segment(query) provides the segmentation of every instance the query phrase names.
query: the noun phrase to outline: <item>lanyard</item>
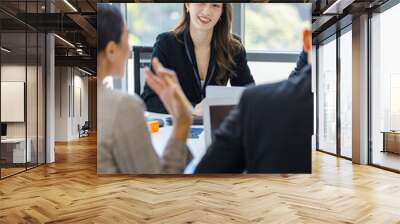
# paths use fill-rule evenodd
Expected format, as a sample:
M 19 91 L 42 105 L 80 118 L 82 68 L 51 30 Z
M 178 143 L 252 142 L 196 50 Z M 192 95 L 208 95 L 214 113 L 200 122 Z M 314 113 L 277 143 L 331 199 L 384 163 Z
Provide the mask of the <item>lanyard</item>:
M 190 53 L 189 48 L 189 31 L 185 30 L 183 35 L 184 39 L 185 50 L 188 58 L 192 66 L 193 71 L 196 77 L 196 81 L 201 91 L 201 97 L 204 98 L 205 96 L 205 89 L 208 84 L 212 78 L 215 70 L 215 59 L 211 60 L 212 61 L 212 65 L 211 70 L 210 77 L 206 76 L 206 79 L 203 87 L 202 89 L 200 77 L 197 71 L 193 60 Z M 213 48 L 211 52 L 210 57 L 213 57 L 213 51 L 215 51 L 215 47 L 216 43 L 214 38 L 213 40 Z

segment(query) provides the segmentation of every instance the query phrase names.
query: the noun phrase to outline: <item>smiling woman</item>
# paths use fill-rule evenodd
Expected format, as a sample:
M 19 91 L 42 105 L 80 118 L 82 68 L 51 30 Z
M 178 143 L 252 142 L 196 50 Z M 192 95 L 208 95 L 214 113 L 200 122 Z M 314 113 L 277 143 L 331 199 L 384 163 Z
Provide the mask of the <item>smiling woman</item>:
M 220 19 L 222 13 L 223 3 L 199 3 L 197 4 L 185 3 L 186 16 L 188 13 L 192 22 L 191 24 L 193 25 L 191 31 L 204 31 L 208 33 L 210 33 L 206 31 L 208 31 L 214 27 Z
M 233 12 L 231 3 L 185 3 L 183 6 L 183 15 L 179 23 L 173 31 L 163 33 L 158 36 L 153 48 L 152 57 L 157 57 L 166 67 L 175 71 L 185 94 L 193 106 L 200 104 L 205 96 L 205 90 L 207 85 L 227 85 L 228 80 L 232 86 L 242 86 L 254 83 L 254 81 L 247 63 L 246 53 L 239 37 L 234 36 L 231 32 Z M 156 112 L 166 113 L 166 109 L 162 105 L 160 100 L 152 90 L 146 84 L 142 96 L 149 111 Z

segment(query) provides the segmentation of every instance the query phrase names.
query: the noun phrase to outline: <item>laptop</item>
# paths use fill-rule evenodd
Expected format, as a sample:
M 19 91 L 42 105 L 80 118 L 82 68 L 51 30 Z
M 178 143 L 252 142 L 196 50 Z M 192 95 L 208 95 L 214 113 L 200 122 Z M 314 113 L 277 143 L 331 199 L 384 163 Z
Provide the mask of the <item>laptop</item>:
M 210 98 L 205 101 L 204 108 L 204 125 L 205 139 L 206 147 L 208 147 L 212 142 L 214 140 L 215 132 L 220 126 L 225 119 L 229 114 L 236 106 L 238 104 L 240 97 L 235 97 L 225 98 L 219 97 L 221 98 Z
M 221 98 L 219 97 L 226 98 L 239 98 L 246 87 L 235 87 L 217 86 L 213 86 L 211 85 L 206 87 L 206 98 Z
M 206 86 L 206 97 L 204 100 L 203 112 L 204 116 L 203 120 L 204 124 L 205 139 L 207 148 L 211 144 L 214 138 L 215 132 L 219 127 L 224 120 L 238 103 L 242 94 L 246 87 L 236 87 L 214 86 Z

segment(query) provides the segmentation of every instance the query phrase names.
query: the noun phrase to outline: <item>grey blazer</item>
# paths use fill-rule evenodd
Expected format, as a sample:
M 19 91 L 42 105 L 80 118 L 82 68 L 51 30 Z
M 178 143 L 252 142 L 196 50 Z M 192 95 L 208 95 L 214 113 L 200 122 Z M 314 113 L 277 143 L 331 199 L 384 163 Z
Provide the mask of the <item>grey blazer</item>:
M 113 174 L 117 173 L 130 174 L 149 174 L 172 173 L 182 173 L 187 164 L 191 161 L 192 156 L 184 141 L 180 141 L 171 137 L 168 142 L 161 158 L 158 157 L 154 149 L 151 141 L 151 137 L 146 124 L 144 115 L 145 107 L 141 99 L 137 96 L 106 88 L 98 81 L 98 111 L 97 154 L 97 172 L 100 174 Z

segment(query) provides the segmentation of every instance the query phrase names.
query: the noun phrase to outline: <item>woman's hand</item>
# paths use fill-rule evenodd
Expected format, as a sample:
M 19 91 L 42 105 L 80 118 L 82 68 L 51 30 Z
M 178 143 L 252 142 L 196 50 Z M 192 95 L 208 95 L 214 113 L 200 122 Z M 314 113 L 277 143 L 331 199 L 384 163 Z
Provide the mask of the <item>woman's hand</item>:
M 182 140 L 186 140 L 190 127 L 192 123 L 192 116 L 191 114 L 193 109 L 192 106 L 184 94 L 180 86 L 174 71 L 164 68 L 157 58 L 154 58 L 152 61 L 153 70 L 157 75 L 154 74 L 149 68 L 145 68 L 145 72 L 146 82 L 150 87 L 159 97 L 167 110 L 171 115 L 173 120 L 174 128 L 174 136 L 178 139 Z
M 204 98 L 200 103 L 196 105 L 192 113 L 194 115 L 199 116 L 203 116 L 204 112 Z

